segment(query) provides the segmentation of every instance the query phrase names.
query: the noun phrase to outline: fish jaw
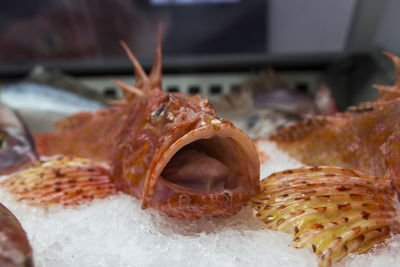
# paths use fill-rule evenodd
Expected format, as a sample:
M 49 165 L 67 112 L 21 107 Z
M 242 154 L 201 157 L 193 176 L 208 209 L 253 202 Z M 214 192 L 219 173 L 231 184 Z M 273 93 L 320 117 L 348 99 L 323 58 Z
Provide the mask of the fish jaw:
M 243 205 L 249 201 L 249 195 L 245 193 L 234 193 L 227 191 L 212 194 L 208 194 L 184 193 L 184 192 L 175 194 L 162 204 L 160 210 L 169 216 L 178 218 L 187 221 L 195 220 L 207 215 L 226 218 L 232 216 L 238 212 Z
M 188 221 L 201 218 L 205 215 L 228 217 L 239 211 L 242 206 L 248 202 L 249 198 L 257 192 L 259 185 L 259 163 L 258 156 L 255 146 L 247 136 L 240 130 L 234 127 L 231 123 L 216 118 L 204 125 L 189 132 L 177 140 L 165 150 L 155 156 L 146 178 L 149 182 L 144 184 L 142 208 L 150 206 L 162 211 L 168 215 Z M 195 186 L 189 186 L 178 181 L 171 181 L 163 177 L 163 172 L 170 162 L 174 161 L 178 152 L 190 151 L 194 149 L 204 149 L 203 152 L 214 157 L 229 169 L 229 174 L 219 180 L 213 181 L 218 185 L 203 185 L 209 181 L 198 181 L 206 178 L 201 176 L 202 169 L 207 169 L 207 166 L 196 166 L 196 161 L 187 174 L 189 182 L 194 182 Z M 196 177 L 194 181 L 190 180 L 190 176 Z M 205 170 L 205 175 L 213 170 Z

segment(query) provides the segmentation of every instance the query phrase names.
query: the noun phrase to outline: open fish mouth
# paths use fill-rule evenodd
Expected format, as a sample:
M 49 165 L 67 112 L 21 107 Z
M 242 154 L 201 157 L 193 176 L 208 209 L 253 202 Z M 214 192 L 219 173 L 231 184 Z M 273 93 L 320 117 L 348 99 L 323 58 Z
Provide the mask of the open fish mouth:
M 249 199 L 257 191 L 259 182 L 259 165 L 258 156 L 255 146 L 241 130 L 234 128 L 232 124 L 215 119 L 214 123 L 200 127 L 186 134 L 173 143 L 161 156 L 150 176 L 158 178 L 157 183 L 154 187 L 154 193 L 150 202 L 150 206 L 155 206 L 171 216 L 187 219 L 199 218 L 207 214 L 214 216 L 230 216 L 237 212 Z

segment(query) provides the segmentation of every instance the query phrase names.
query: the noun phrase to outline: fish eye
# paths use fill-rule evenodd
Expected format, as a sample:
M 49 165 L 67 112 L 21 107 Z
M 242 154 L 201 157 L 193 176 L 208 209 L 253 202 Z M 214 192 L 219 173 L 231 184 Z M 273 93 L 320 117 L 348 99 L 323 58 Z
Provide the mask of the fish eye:
M 157 116 L 161 116 L 163 113 L 166 105 L 165 104 L 163 105 L 158 109 L 157 110 L 155 115 Z
M 8 136 L 6 132 L 2 131 L 0 131 L 0 150 L 2 150 L 7 147 L 7 136 Z

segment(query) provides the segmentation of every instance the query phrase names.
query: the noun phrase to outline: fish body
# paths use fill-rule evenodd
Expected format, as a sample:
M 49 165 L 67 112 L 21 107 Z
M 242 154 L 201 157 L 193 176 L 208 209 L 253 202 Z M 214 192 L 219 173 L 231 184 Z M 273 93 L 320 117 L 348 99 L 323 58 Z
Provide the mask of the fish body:
M 37 160 L 38 158 L 32 137 L 27 127 L 18 114 L 7 106 L 0 104 L 0 175 L 8 174 L 16 170 Z
M 73 114 L 84 110 L 93 111 L 105 106 L 97 101 L 89 99 L 65 90 L 53 88 L 48 86 L 30 82 L 24 82 L 15 84 L 8 85 L 2 88 L 0 92 L 0 101 L 5 104 L 15 109 L 50 111 L 64 116 Z
M 400 59 L 389 54 L 396 66 L 396 84 L 392 86 L 377 86 L 379 93 L 377 101 L 363 103 L 344 112 L 329 116 L 316 116 L 295 123 L 273 134 L 269 139 L 276 143 L 278 147 L 303 163 L 315 167 L 308 167 L 276 173 L 262 180 L 260 192 L 252 199 L 256 218 L 265 222 L 266 228 L 294 233 L 293 246 L 298 247 L 310 246 L 318 258 L 320 266 L 329 266 L 339 261 L 349 253 L 361 253 L 390 237 L 391 234 L 400 232 L 400 214 L 398 208 L 398 200 L 400 196 L 400 173 L 399 169 L 400 137 Z
M 26 234 L 18 220 L 5 206 L 0 203 L 0 234 L 1 238 L 0 245 L 0 265 L 7 267 L 26 267 L 33 266 L 32 253 L 32 249 L 28 241 Z
M 285 84 L 279 81 L 276 74 L 272 71 L 267 72 L 262 72 L 256 76 L 249 79 L 243 87 L 246 90 L 235 90 L 225 95 L 218 100 L 213 102 L 216 110 L 217 114 L 235 123 L 235 126 L 243 130 L 252 138 L 264 138 L 278 130 L 292 123 L 306 118 L 312 115 L 331 115 L 337 112 L 336 104 L 330 90 L 325 84 L 321 84 L 317 91 L 313 94 L 297 90 L 291 89 Z
M 400 193 L 400 177 L 398 160 L 399 156 L 400 126 L 397 122 L 400 115 L 400 76 L 397 75 L 398 82 L 393 86 L 377 86 L 379 93 L 378 99 L 373 102 L 368 102 L 351 108 L 346 112 L 327 117 L 317 116 L 293 124 L 272 135 L 270 139 L 278 144 L 279 148 L 286 151 L 293 157 L 308 165 L 323 165 L 338 166 L 358 170 L 371 175 L 389 178 L 396 191 Z M 398 73 L 400 68 L 400 60 L 392 55 Z
M 27 123 L 33 133 L 53 130 L 53 123 L 67 116 L 82 111 L 93 111 L 106 106 L 99 101 L 87 98 L 87 97 L 77 94 L 67 89 L 65 90 L 29 81 L 19 83 L 6 85 L 0 89 L 0 102 L 16 110 Z M 59 80 L 60 75 L 54 77 Z M 42 120 L 44 116 L 47 120 Z
M 61 154 L 94 160 L 108 165 L 110 169 L 110 184 L 114 184 L 117 189 L 142 200 L 142 208 L 151 207 L 160 210 L 169 215 L 186 220 L 198 219 L 205 215 L 218 216 L 229 216 L 234 214 L 257 192 L 259 184 L 259 165 L 258 156 L 255 146 L 245 134 L 231 123 L 218 117 L 207 99 L 203 99 L 199 96 L 189 96 L 179 93 L 167 93 L 161 90 L 161 47 L 159 46 L 151 75 L 147 76 L 127 47 L 123 44 L 135 67 L 136 75 L 136 88 L 116 80 L 125 92 L 124 100 L 119 102 L 117 106 L 95 112 L 84 112 L 73 115 L 56 124 L 57 132 L 36 135 L 36 143 L 40 154 L 48 156 Z M 50 164 L 40 165 L 30 170 L 34 173 L 51 173 L 55 177 L 58 169 Z M 36 190 L 42 192 L 44 187 L 39 180 L 32 188 L 20 191 Z M 71 183 L 79 189 L 80 178 Z M 69 169 L 62 171 L 62 177 L 68 176 Z M 16 187 L 10 183 L 5 183 L 11 187 Z

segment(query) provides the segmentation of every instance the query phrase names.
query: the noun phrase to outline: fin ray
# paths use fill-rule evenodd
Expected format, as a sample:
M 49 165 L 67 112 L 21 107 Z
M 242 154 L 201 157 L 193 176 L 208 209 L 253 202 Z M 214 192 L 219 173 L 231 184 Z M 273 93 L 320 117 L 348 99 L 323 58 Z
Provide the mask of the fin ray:
M 153 66 L 150 73 L 151 86 L 152 90 L 153 88 L 157 88 L 162 89 L 162 41 L 161 26 L 159 23 L 158 28 L 158 41 L 155 59 L 154 58 Z
M 266 229 L 286 231 L 294 233 L 293 246 L 300 248 L 311 245 L 314 253 L 318 256 L 320 266 L 329 266 L 333 263 L 337 262 L 349 253 L 365 251 L 377 243 L 389 237 L 391 231 L 400 232 L 400 216 L 395 206 L 394 195 L 389 179 L 379 178 L 355 171 L 334 167 L 308 167 L 275 173 L 261 181 L 261 190 L 252 200 L 255 211 L 255 216 L 266 223 Z
M 120 41 L 120 43 L 124 50 L 128 56 L 134 67 L 135 77 L 136 75 L 136 81 L 137 87 L 141 87 L 139 86 L 143 83 L 145 86 L 148 82 L 148 78 L 145 72 L 140 64 L 127 45 L 124 41 Z
M 55 204 L 70 205 L 76 205 L 86 200 L 90 200 L 96 198 L 104 198 L 117 192 L 114 184 L 110 179 L 110 170 L 108 165 L 90 160 L 81 158 L 60 156 L 48 159 L 35 164 L 30 168 L 19 172 L 11 176 L 0 184 L 10 192 L 18 195 L 19 199 L 27 201 L 29 204 L 43 206 L 47 207 Z

